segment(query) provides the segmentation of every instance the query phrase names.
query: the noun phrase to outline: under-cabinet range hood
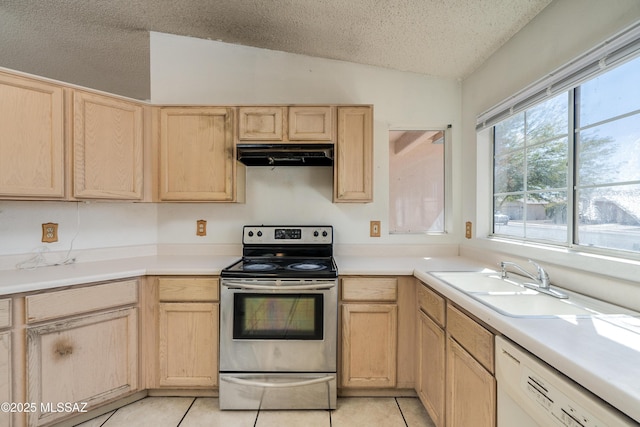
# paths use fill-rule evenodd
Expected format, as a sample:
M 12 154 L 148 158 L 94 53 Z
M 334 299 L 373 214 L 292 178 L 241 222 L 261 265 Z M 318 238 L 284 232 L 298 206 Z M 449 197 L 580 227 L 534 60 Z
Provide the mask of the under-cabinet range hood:
M 248 166 L 332 166 L 334 148 L 333 144 L 237 144 L 237 160 Z

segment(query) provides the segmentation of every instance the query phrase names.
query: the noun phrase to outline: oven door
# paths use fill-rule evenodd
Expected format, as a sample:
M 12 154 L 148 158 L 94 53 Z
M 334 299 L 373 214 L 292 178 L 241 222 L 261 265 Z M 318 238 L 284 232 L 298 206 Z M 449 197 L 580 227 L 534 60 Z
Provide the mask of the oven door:
M 284 280 L 223 279 L 221 284 L 220 339 L 220 372 L 336 372 L 337 332 L 337 280 Z

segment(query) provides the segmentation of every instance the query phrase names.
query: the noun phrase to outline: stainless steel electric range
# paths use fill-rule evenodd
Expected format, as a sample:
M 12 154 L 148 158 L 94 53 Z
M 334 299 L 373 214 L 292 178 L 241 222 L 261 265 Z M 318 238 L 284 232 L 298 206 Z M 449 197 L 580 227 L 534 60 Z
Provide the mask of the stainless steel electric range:
M 333 230 L 331 226 L 261 226 L 244 226 L 243 233 L 243 258 L 221 271 L 220 352 L 220 365 L 219 400 L 221 409 L 332 409 L 336 407 L 337 325 L 337 269 L 333 256 Z

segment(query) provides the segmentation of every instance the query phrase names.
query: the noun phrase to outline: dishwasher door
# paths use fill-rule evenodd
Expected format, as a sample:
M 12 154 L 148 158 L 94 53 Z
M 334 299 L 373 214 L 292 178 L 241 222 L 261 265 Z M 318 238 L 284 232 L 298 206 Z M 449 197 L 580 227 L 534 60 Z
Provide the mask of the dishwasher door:
M 515 427 L 545 427 L 534 419 L 514 400 L 511 397 L 498 383 L 497 396 L 498 413 L 497 414 L 497 427 Z
M 563 375 L 554 370 L 522 348 L 502 337 L 496 337 L 495 343 L 496 349 L 496 376 L 498 392 L 498 427 L 546 427 L 555 426 L 578 427 L 612 427 L 639 426 L 636 422 Z

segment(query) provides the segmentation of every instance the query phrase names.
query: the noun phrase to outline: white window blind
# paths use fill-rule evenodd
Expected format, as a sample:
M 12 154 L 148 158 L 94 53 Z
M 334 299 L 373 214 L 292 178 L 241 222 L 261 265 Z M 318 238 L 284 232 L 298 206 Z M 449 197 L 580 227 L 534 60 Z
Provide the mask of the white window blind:
M 626 29 L 601 43 L 591 50 L 532 84 L 478 116 L 475 130 L 480 130 L 490 127 L 503 120 L 561 92 L 569 90 L 589 79 L 640 54 L 640 20 Z

